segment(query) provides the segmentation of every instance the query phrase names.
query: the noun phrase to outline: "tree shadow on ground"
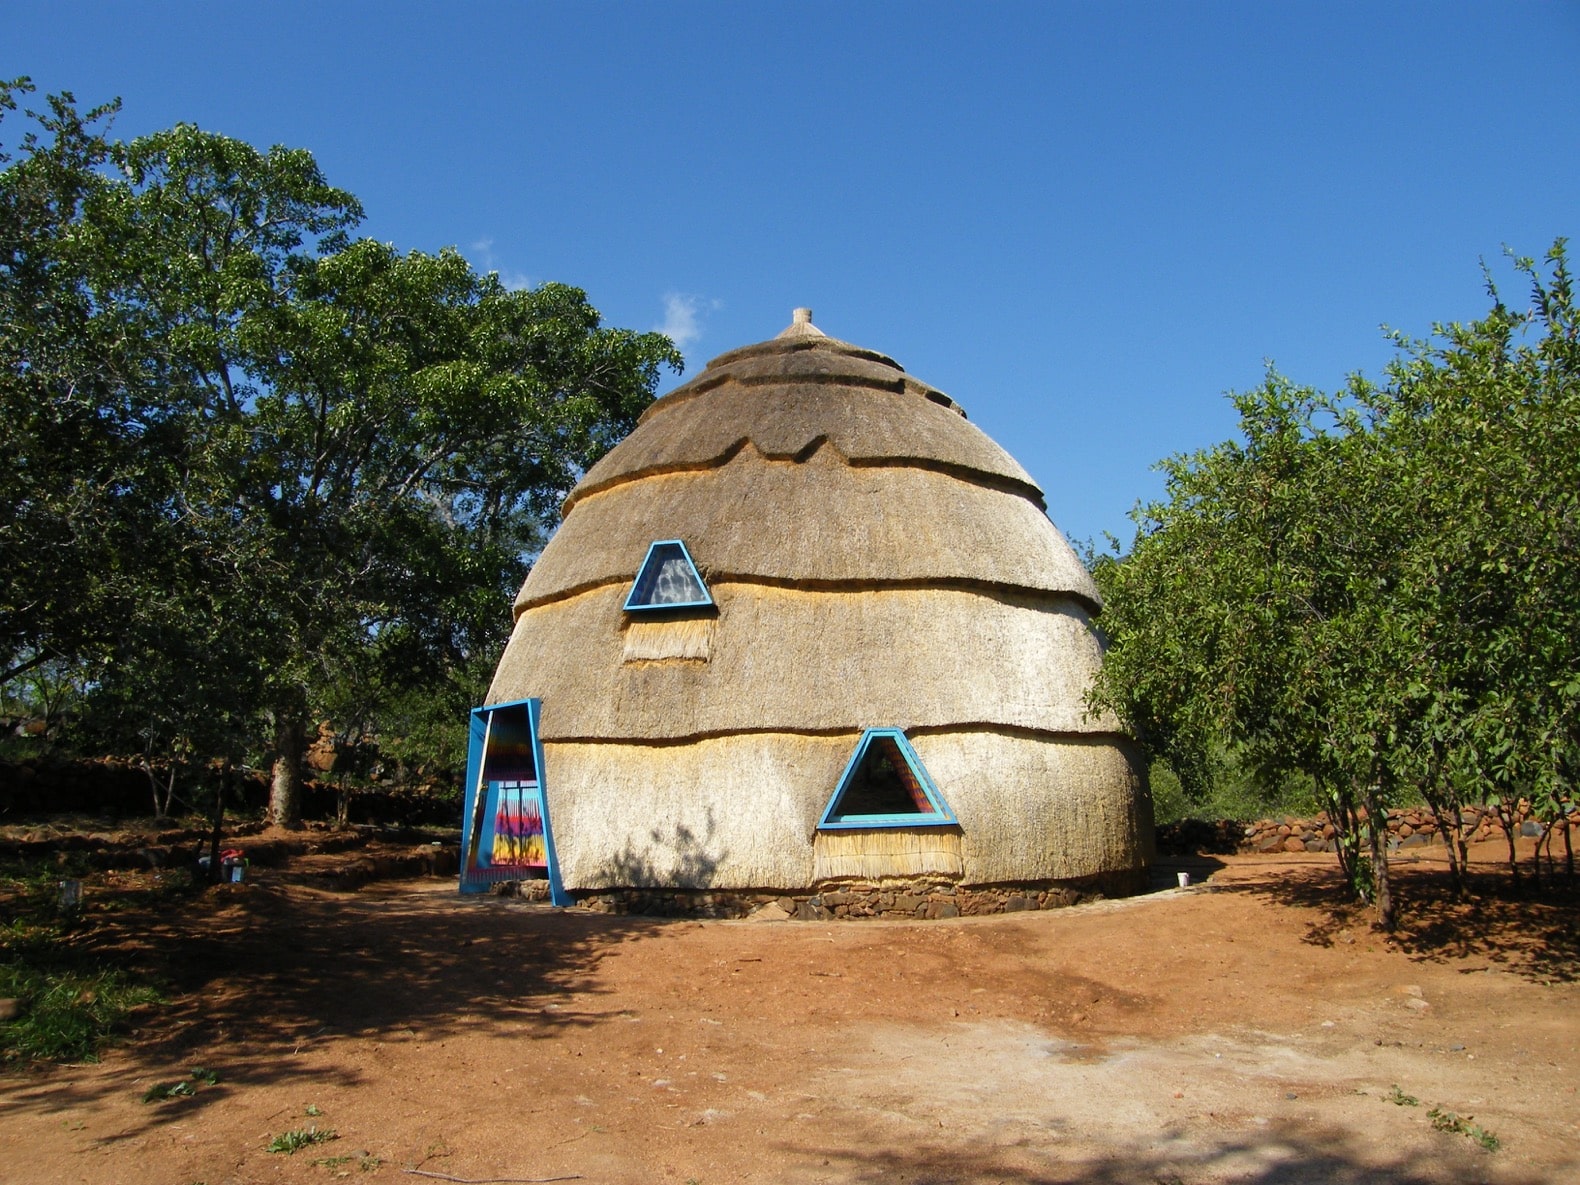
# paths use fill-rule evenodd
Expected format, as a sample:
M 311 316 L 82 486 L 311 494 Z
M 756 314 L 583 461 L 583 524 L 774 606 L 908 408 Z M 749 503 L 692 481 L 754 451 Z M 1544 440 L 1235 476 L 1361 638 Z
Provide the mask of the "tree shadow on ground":
M 1515 883 L 1502 872 L 1473 872 L 1468 879 L 1469 897 L 1458 900 L 1446 868 L 1398 863 L 1391 868 L 1399 922 L 1387 939 L 1414 960 L 1442 964 L 1477 963 L 1464 969 L 1472 972 L 1488 964 L 1537 982 L 1580 982 L 1580 908 L 1580 885 L 1549 877 L 1538 889 L 1527 882 Z M 1300 864 L 1269 871 L 1266 877 L 1214 886 L 1216 892 L 1243 892 L 1265 897 L 1278 904 L 1310 910 L 1320 915 L 1307 923 L 1306 942 L 1325 947 L 1375 930 L 1375 910 L 1348 897 L 1337 867 Z
M 196 1083 L 193 1096 L 149 1105 L 144 1123 L 131 1125 L 119 1138 L 130 1138 L 178 1113 L 184 1120 L 227 1097 L 227 1088 L 293 1081 L 331 1085 L 357 1085 L 356 1071 L 296 1054 L 319 1051 L 343 1037 L 435 1045 L 454 1034 L 506 1034 L 517 1040 L 540 1040 L 623 1017 L 618 1007 L 599 1007 L 598 964 L 623 943 L 659 934 L 666 922 L 560 910 L 515 898 L 480 896 L 457 900 L 452 883 L 348 894 L 296 890 L 261 875 L 252 882 L 220 886 L 154 912 L 128 911 L 105 918 L 88 939 L 93 955 L 165 985 L 170 1003 L 143 1017 L 130 1056 L 114 1057 L 111 1072 L 60 1074 L 45 1069 L 19 1074 L 8 1103 L 19 1112 L 53 1112 L 120 1092 L 140 1094 L 154 1082 L 182 1080 L 198 1064 L 219 1074 L 219 1086 Z
M 990 1181 L 1003 1185 L 1185 1185 L 1196 1182 L 1234 1181 L 1237 1185 L 1434 1185 L 1490 1177 L 1485 1152 L 1448 1143 L 1423 1166 L 1420 1157 L 1399 1158 L 1337 1129 L 1317 1131 L 1272 1125 L 1255 1136 L 1226 1139 L 1207 1144 L 1165 1138 L 1162 1143 L 1087 1156 L 1076 1155 L 1066 1162 L 1050 1163 L 1046 1153 L 1030 1148 L 922 1144 L 906 1150 L 820 1151 L 829 1177 L 851 1182 L 904 1182 L 908 1185 L 960 1185 Z M 1510 1172 L 1500 1165 L 1498 1179 L 1511 1185 L 1545 1185 L 1546 1178 Z M 798 1158 L 807 1156 L 808 1147 L 782 1148 Z

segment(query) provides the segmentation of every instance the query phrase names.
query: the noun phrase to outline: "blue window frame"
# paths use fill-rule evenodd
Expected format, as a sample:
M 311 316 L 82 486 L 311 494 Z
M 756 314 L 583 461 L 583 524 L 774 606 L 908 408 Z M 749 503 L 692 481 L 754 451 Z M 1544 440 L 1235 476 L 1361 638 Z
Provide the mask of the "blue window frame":
M 706 585 L 683 542 L 678 539 L 652 542 L 624 605 L 626 611 L 663 610 L 708 607 L 714 604 Z
M 869 728 L 862 735 L 820 819 L 819 829 L 845 829 L 958 824 L 956 818 L 902 731 L 897 728 Z

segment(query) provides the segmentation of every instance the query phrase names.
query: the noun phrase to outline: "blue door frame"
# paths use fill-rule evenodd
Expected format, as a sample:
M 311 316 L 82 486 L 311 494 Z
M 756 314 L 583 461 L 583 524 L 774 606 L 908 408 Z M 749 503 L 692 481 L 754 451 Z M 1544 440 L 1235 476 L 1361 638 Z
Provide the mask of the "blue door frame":
M 531 698 L 473 708 L 470 714 L 467 768 L 463 809 L 459 888 L 462 893 L 486 892 L 496 882 L 519 879 L 528 865 L 518 862 L 495 864 L 494 856 L 503 796 L 509 794 L 523 812 L 535 804 L 541 825 L 544 862 L 552 903 L 559 906 L 574 904 L 561 881 L 548 807 L 543 750 L 539 733 L 540 699 Z

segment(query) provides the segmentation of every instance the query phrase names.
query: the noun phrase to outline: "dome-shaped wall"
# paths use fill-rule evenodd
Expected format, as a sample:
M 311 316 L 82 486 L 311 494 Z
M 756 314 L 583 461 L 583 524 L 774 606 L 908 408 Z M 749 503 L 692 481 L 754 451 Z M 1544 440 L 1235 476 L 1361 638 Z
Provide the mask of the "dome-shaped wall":
M 1044 512 L 1041 492 L 1016 462 L 968 421 L 955 403 L 882 356 L 826 337 L 801 319 L 777 339 L 718 357 L 695 379 L 652 405 L 634 432 L 586 474 L 516 601 L 517 623 L 489 694 L 490 702 L 540 697 L 548 797 L 562 877 L 571 892 L 627 886 L 794 890 L 852 872 L 933 874 L 969 884 L 1055 882 L 1142 869 L 1149 851 L 1151 818 L 1143 777 L 1112 719 L 1088 716 L 1081 698 L 1101 658 L 1089 621 L 1099 597 L 1086 571 Z M 935 831 L 891 827 L 887 833 L 825 833 L 818 824 L 865 728 L 901 729 L 958 823 Z M 712 604 L 643 614 L 623 607 L 651 544 L 680 540 L 710 593 Z

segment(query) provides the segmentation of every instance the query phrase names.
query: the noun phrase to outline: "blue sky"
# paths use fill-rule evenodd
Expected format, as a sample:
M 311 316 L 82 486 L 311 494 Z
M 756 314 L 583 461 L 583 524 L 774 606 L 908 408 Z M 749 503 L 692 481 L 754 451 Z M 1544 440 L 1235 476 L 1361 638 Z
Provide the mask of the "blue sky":
M 356 193 L 370 213 L 363 232 L 406 248 L 457 247 L 512 282 L 564 281 L 584 288 L 610 324 L 673 332 L 694 375 L 716 353 L 775 335 L 804 304 L 827 333 L 882 351 L 957 400 L 1044 485 L 1052 518 L 1074 538 L 1131 534 L 1126 512 L 1162 489 L 1154 461 L 1226 438 L 1234 428 L 1224 391 L 1255 386 L 1268 359 L 1297 381 L 1331 389 L 1354 369 L 1375 374 L 1390 355 L 1380 324 L 1415 333 L 1484 312 L 1483 258 L 1520 305 L 1527 294 L 1500 258 L 1504 245 L 1534 256 L 1580 225 L 1580 6 L 1573 3 L 556 3 L 70 4 L 7 0 L 0 16 L 0 76 L 32 75 L 41 92 L 70 89 L 84 106 L 121 96 L 115 133 L 126 138 L 183 120 L 254 142 L 311 148 L 331 181 Z

